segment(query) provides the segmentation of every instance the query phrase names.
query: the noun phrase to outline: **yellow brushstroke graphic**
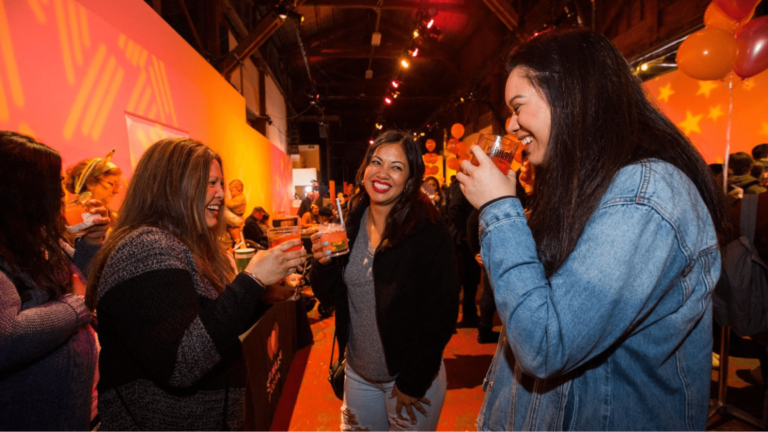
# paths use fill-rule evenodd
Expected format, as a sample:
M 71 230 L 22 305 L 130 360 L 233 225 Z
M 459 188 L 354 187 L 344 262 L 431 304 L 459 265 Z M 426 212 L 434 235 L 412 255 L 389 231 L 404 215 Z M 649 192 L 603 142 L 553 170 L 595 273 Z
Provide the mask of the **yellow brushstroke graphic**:
M 8 106 L 7 101 L 3 87 L 2 82 L 0 82 L 0 121 L 7 121 L 9 118 L 9 110 Z
M 87 18 L 86 11 L 84 7 L 78 4 L 79 15 L 80 19 L 80 27 L 82 39 L 84 47 L 89 48 L 90 46 L 90 37 Z M 47 0 L 43 1 L 47 4 Z
M 99 137 L 103 129 L 107 116 L 110 112 L 124 75 L 124 71 L 122 67 L 119 67 L 116 73 L 101 109 L 94 125 L 91 137 L 95 142 Z
M 139 139 L 139 141 L 143 147 L 145 149 L 149 148 L 151 144 L 149 140 L 143 130 L 144 129 L 138 129 L 137 131 L 137 135 Z
M 136 45 L 132 40 L 128 39 L 127 42 L 127 46 L 125 49 L 125 54 L 127 59 L 131 59 L 130 58 Z
M 97 86 L 83 121 L 81 130 L 84 135 L 89 135 L 98 110 L 106 93 L 107 87 L 111 78 L 116 65 L 116 60 L 114 56 L 110 56 L 105 69 Z
M 14 103 L 17 107 L 24 107 L 24 98 L 20 78 L 11 40 L 6 12 L 4 2 L 0 0 L 0 49 L 5 65 L 10 92 Z
M 160 97 L 162 104 L 162 111 L 169 113 L 169 108 L 165 90 L 160 92 Z M 158 62 L 155 56 L 152 56 L 155 71 L 157 72 L 157 79 L 161 86 L 163 85 L 160 78 Z M 165 122 L 165 119 L 162 121 Z
M 149 73 L 154 94 L 155 94 L 155 102 L 158 107 L 162 106 L 161 105 L 161 98 L 159 94 L 156 75 L 154 68 L 151 64 L 149 68 Z M 160 108 L 161 120 L 164 124 L 166 122 L 165 117 L 165 113 Z M 150 114 L 150 118 L 154 118 L 154 114 Z M 153 58 L 154 60 L 154 55 Z
M 125 47 L 126 38 L 125 34 L 120 33 L 118 37 L 118 46 L 122 49 L 126 48 Z
M 151 89 L 150 87 L 146 87 L 143 94 L 142 95 L 137 112 L 138 114 L 143 116 L 145 113 L 151 94 Z
M 153 143 L 158 141 L 163 138 L 158 132 L 157 129 L 153 128 L 149 130 L 149 137 L 151 141 Z
M 141 53 L 139 59 L 139 66 L 142 68 L 144 68 L 148 54 L 148 52 L 144 49 L 142 47 Z
M 156 102 L 154 103 L 153 103 L 147 116 L 148 117 L 154 120 L 158 110 L 158 106 Z
M 26 135 L 36 140 L 37 140 L 35 133 L 32 130 L 30 126 L 26 123 L 21 123 L 19 126 L 18 130 L 20 134 Z
M 74 69 L 71 56 L 72 56 L 71 51 L 68 32 L 66 26 L 66 20 L 62 4 L 62 0 L 54 0 L 55 12 L 58 28 L 59 36 L 64 64 L 66 78 L 71 86 L 75 84 L 75 80 Z
M 106 56 L 106 46 L 102 43 L 98 48 L 93 60 L 90 65 L 86 74 L 64 127 L 63 132 L 64 139 L 68 141 L 71 139 L 76 126 L 85 105 L 88 96 L 95 82 L 96 76 Z
M 34 14 L 36 18 L 40 24 L 46 24 L 47 20 L 46 16 L 40 4 L 37 0 L 28 0 L 28 3 Z
M 168 80 L 163 61 L 159 61 L 161 72 L 162 82 L 161 80 L 162 85 L 161 86 L 166 93 L 166 96 L 169 102 L 169 106 L 174 126 L 178 126 L 173 102 L 170 91 L 170 87 L 168 84 Z
M 137 63 L 140 55 L 143 50 L 138 44 L 137 44 L 135 49 L 130 59 L 131 63 L 134 67 Z
M 141 91 L 146 81 L 146 74 L 145 70 L 141 70 L 140 75 L 135 85 L 126 108 L 128 112 L 133 112 L 139 97 Z
M 83 55 L 81 46 L 80 31 L 76 8 L 76 6 L 72 0 L 68 0 L 69 23 L 72 36 L 72 41 L 74 57 L 77 64 L 80 67 L 83 63 Z

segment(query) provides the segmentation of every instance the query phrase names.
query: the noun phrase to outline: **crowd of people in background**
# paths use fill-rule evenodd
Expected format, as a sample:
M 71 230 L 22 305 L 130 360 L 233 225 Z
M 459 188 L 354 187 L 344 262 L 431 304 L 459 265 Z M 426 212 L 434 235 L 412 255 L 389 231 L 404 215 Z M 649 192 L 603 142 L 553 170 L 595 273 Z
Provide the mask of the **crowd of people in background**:
M 510 56 L 504 99 L 511 115 L 507 128 L 526 148 L 522 168 L 504 175 L 478 146 L 470 148 L 478 164 L 465 161 L 447 186 L 425 172 L 421 146 L 409 132 L 384 130 L 368 148 L 355 177 L 338 196 L 342 213 L 315 181 L 302 200 L 294 223 L 304 227 L 345 220 L 350 253 L 334 257 L 322 233 L 313 233 L 311 250 L 288 251 L 303 242 L 295 239 L 269 249 L 270 214 L 258 205 L 247 214 L 246 185 L 238 178 L 225 184 L 223 159 L 208 146 L 189 138 L 163 139 L 148 148 L 137 164 L 117 214 L 109 206 L 124 188 L 121 170 L 108 157 L 84 160 L 63 171 L 61 156 L 51 147 L 13 131 L 0 133 L 0 263 L 0 426 L 18 430 L 92 430 L 242 429 L 247 376 L 239 336 L 255 323 L 271 305 L 295 295 L 275 284 L 311 259 L 310 279 L 317 299 L 335 308 L 340 360 L 346 360 L 341 430 L 436 430 L 447 388 L 443 351 L 458 327 L 476 327 L 479 343 L 499 343 L 483 386 L 486 396 L 477 420 L 478 430 L 688 430 L 705 428 L 712 362 L 712 292 L 720 274 L 721 247 L 732 234 L 729 220 L 739 215 L 741 194 L 760 194 L 755 246 L 765 260 L 768 254 L 768 143 L 729 157 L 729 202 L 713 171 L 677 127 L 654 107 L 618 50 L 603 35 L 582 28 L 545 32 L 516 48 Z M 63 211 L 65 189 L 86 209 L 88 227 L 68 234 Z M 238 243 L 260 249 L 243 270 L 237 273 L 230 253 Z M 475 297 L 482 279 L 483 292 L 478 310 Z M 502 331 L 493 331 L 496 312 Z

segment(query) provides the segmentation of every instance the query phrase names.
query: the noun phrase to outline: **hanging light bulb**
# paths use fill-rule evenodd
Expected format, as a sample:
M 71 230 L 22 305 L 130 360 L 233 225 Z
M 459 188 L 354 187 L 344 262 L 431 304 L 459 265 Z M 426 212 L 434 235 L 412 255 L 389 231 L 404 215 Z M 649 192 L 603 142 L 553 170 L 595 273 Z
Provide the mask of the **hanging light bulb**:
M 375 127 L 377 128 L 375 129 L 381 130 L 383 127 L 383 125 L 379 123 L 376 123 Z
M 419 48 L 417 47 L 408 51 L 412 58 L 413 57 L 417 57 L 419 52 Z
M 434 24 L 434 19 L 430 19 L 430 20 L 426 26 L 427 29 L 433 28 L 432 27 Z
M 395 91 L 393 92 L 392 93 L 392 98 L 395 99 L 400 95 L 400 92 L 396 91 Z
M 419 33 L 418 29 L 415 29 L 413 32 L 413 36 L 414 38 L 418 38 L 419 37 Z
M 369 145 L 373 145 L 374 144 L 374 140 L 372 139 L 369 140 Z
M 398 88 L 401 83 L 399 80 L 393 80 L 391 83 L 392 87 L 394 88 Z
M 392 104 L 392 98 L 388 96 L 387 95 L 384 99 L 385 104 L 390 105 Z
M 407 59 L 402 59 L 401 62 L 400 61 L 402 67 L 407 69 L 408 67 L 409 69 L 410 64 Z

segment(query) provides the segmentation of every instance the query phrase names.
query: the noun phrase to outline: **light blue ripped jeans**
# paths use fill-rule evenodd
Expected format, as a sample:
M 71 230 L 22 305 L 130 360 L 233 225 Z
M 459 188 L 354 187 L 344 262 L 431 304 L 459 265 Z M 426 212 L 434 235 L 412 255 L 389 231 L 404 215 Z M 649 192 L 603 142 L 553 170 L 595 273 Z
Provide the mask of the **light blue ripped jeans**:
M 380 431 L 400 431 L 411 430 L 432 431 L 436 430 L 442 406 L 445 398 L 447 383 L 444 363 L 442 363 L 439 373 L 424 396 L 430 401 L 432 406 L 421 403 L 427 412 L 427 417 L 414 409 L 417 419 L 417 423 L 412 423 L 407 414 L 405 408 L 401 408 L 400 419 L 396 412 L 397 398 L 390 398 L 395 382 L 373 383 L 361 378 L 347 363 L 345 371 L 344 395 L 340 430 L 345 431 L 359 430 Z

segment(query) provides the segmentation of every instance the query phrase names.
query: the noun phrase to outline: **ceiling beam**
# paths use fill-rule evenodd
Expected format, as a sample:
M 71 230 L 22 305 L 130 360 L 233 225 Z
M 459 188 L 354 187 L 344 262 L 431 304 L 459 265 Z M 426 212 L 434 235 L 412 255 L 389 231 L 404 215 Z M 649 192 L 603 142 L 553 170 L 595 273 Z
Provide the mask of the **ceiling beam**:
M 438 12 L 451 13 L 459 13 L 469 15 L 476 12 L 476 9 L 463 4 L 453 3 L 428 3 L 419 1 L 397 0 L 385 0 L 381 6 L 378 5 L 378 0 L 310 0 L 304 4 L 307 7 L 331 7 L 341 9 L 370 9 L 393 10 L 415 10 L 431 8 L 436 8 Z
M 370 47 L 356 47 L 354 48 L 340 48 L 334 49 L 330 48 L 309 50 L 306 57 L 313 58 L 370 58 Z M 373 54 L 373 58 L 386 59 L 395 59 L 405 56 L 405 51 L 400 48 L 386 48 L 378 47 Z M 429 59 L 442 58 L 441 54 L 433 54 L 429 52 L 420 53 L 418 57 L 411 59 L 417 61 L 421 59 Z
M 185 4 L 184 0 L 177 0 L 177 4 L 183 13 L 193 37 L 197 43 L 198 49 L 202 52 L 204 52 L 204 47 L 202 42 L 197 32 L 193 21 Z
M 482 0 L 486 5 L 500 20 L 509 30 L 513 30 L 517 27 L 519 20 L 519 15 L 509 2 L 502 0 Z
M 242 60 L 248 58 L 251 54 L 255 53 L 262 44 L 267 41 L 272 34 L 282 25 L 282 22 L 276 14 L 270 13 L 258 23 L 254 29 L 244 38 L 236 46 L 223 61 L 220 68 L 222 75 L 228 79 L 238 66 Z
M 604 18 L 600 24 L 599 31 L 604 34 L 607 29 L 611 26 L 619 14 L 620 11 L 624 9 L 628 2 L 627 0 L 616 0 L 611 3 L 607 10 L 606 14 Z

